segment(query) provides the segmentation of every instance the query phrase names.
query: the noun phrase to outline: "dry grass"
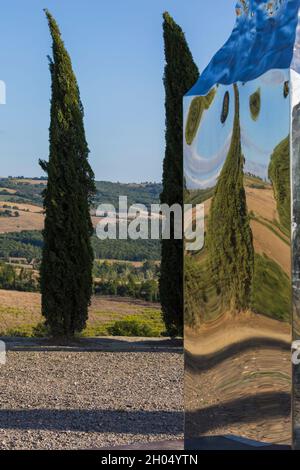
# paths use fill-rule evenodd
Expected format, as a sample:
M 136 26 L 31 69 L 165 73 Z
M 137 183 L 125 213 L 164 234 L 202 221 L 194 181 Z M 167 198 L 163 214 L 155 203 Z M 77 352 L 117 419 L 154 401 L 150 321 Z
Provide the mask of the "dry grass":
M 7 192 L 9 194 L 15 194 L 17 191 L 13 189 L 4 187 L 1 187 L 0 190 L 3 191 Z
M 154 329 L 157 334 L 161 334 L 164 329 L 163 323 L 161 319 L 160 304 L 125 298 L 94 296 L 92 302 L 89 312 L 89 318 L 86 329 L 83 334 L 85 336 L 102 336 L 107 334 L 107 328 L 116 321 L 124 319 L 129 317 L 146 322 Z M 11 335 L 30 336 L 34 334 L 34 328 L 44 321 L 41 315 L 41 297 L 39 293 L 20 292 L 16 291 L 0 290 L 0 335 L 4 336 Z
M 291 262 L 290 247 L 288 243 L 288 238 L 277 228 L 279 227 L 275 224 L 279 222 L 279 218 L 274 194 L 272 188 L 260 189 L 245 187 L 246 193 L 248 211 L 253 213 L 259 220 L 251 220 L 251 226 L 253 234 L 255 252 L 259 254 L 265 253 L 268 257 L 272 259 L 290 276 L 291 270 Z M 269 227 L 263 224 L 265 222 L 269 223 Z M 264 219 L 263 223 L 258 221 Z
M 26 204 L 6 202 L 7 201 L 0 201 L 0 207 L 3 207 L 3 205 L 18 207 L 19 213 L 19 217 L 0 217 L 0 233 L 5 233 L 26 231 L 33 230 L 43 230 L 44 226 L 44 216 L 42 207 Z M 92 216 L 91 218 L 94 228 L 99 223 L 100 219 Z M 29 211 L 25 212 L 28 208 Z
M 0 208 L 7 206 L 11 210 L 19 212 L 19 217 L 0 217 L 0 233 L 19 232 L 25 230 L 42 230 L 44 226 L 44 216 L 42 207 L 36 205 L 3 201 L 0 201 Z
M 279 222 L 279 219 L 276 202 L 274 197 L 274 193 L 272 188 L 260 189 L 256 189 L 245 186 L 246 193 L 248 210 L 253 212 L 270 221 L 271 222 L 275 221 Z
M 0 217 L 0 233 L 19 232 L 29 230 L 42 230 L 44 225 L 44 215 L 40 213 L 34 212 L 19 212 L 19 217 Z
M 42 207 L 41 207 L 37 205 L 23 203 L 7 201 L 0 201 L 0 208 L 4 206 L 6 206 L 11 209 L 14 210 L 24 211 L 28 211 L 31 213 L 42 213 L 43 211 Z
M 291 274 L 291 253 L 290 246 L 287 244 L 268 228 L 255 220 L 251 220 L 251 226 L 254 238 L 254 244 L 255 252 L 259 254 L 266 254 L 270 258 L 274 260 L 284 271 L 289 277 Z
M 47 181 L 45 180 L 39 180 L 28 178 L 15 178 L 11 180 L 14 184 L 18 184 L 19 183 L 23 184 L 38 185 L 42 184 L 45 185 L 47 184 Z

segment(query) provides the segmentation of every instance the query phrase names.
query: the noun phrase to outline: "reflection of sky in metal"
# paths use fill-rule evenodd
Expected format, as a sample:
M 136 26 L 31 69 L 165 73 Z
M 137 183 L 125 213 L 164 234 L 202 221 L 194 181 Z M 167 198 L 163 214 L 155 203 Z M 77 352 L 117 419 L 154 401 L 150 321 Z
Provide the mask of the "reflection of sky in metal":
M 283 91 L 284 82 L 289 78 L 289 70 L 271 70 L 258 79 L 239 85 L 240 97 L 240 115 L 242 148 L 245 159 L 245 171 L 253 173 L 262 178 L 267 179 L 270 157 L 274 149 L 289 133 L 289 98 L 284 98 Z M 234 99 L 232 86 L 219 86 L 211 107 L 203 113 L 200 125 L 196 136 L 191 146 L 184 144 L 184 171 L 187 189 L 205 189 L 215 185 L 229 150 L 232 132 L 234 113 Z M 261 110 L 258 118 L 255 122 L 251 117 L 249 105 L 249 98 L 259 87 L 261 91 Z M 229 115 L 224 125 L 220 120 L 223 98 L 226 91 L 230 93 Z M 187 117 L 188 108 L 191 101 L 191 97 L 185 97 L 185 122 Z
M 205 95 L 217 83 L 226 85 L 238 82 L 244 82 L 253 80 L 272 69 L 288 69 L 292 62 L 294 51 L 295 57 L 295 67 L 300 65 L 300 49 L 294 47 L 300 0 L 247 0 L 237 2 L 237 18 L 235 26 L 229 39 L 213 58 L 194 87 L 189 91 L 188 95 Z M 300 31 L 297 32 L 300 40 Z
M 299 73 L 300 71 L 300 10 L 298 13 L 298 23 L 296 31 L 296 38 L 294 46 L 293 55 L 293 59 L 291 64 L 291 68 L 295 71 Z
M 184 170 L 187 187 L 191 189 L 204 189 L 215 185 L 229 150 L 233 122 L 234 102 L 232 83 L 238 83 L 240 94 L 240 116 L 242 149 L 245 157 L 245 171 L 255 174 L 264 179 L 268 179 L 268 166 L 273 149 L 289 134 L 289 120 L 290 96 L 284 99 L 283 90 L 284 82 L 289 80 L 289 68 L 300 73 L 300 17 L 299 12 L 300 0 L 239 0 L 236 5 L 237 21 L 229 39 L 213 58 L 185 99 L 185 119 L 192 96 L 206 95 L 211 88 L 219 84 L 215 98 L 209 110 L 204 112 L 197 134 L 191 146 L 184 144 Z M 249 106 L 249 98 L 259 87 L 261 92 L 261 110 L 256 122 L 251 117 Z M 230 111 L 226 122 L 223 126 L 220 119 L 224 94 L 228 90 L 230 94 Z
M 191 147 L 185 143 L 184 148 L 185 159 L 184 160 L 184 170 L 186 179 L 187 187 L 210 187 L 215 185 L 217 175 L 221 170 L 229 149 L 231 139 L 233 120 L 233 110 L 232 106 L 233 100 L 233 96 L 232 87 L 219 87 L 210 108 L 203 113 L 200 125 L 196 136 L 193 141 Z M 228 117 L 224 125 L 220 121 L 223 100 L 225 92 L 228 88 L 230 95 L 230 107 Z M 187 102 L 191 102 L 190 98 L 186 98 Z
M 242 145 L 243 151 L 246 161 L 245 166 L 245 170 L 254 173 L 263 178 L 267 178 L 269 161 L 271 155 L 274 149 L 289 133 L 289 115 L 290 103 L 289 98 L 284 98 L 283 92 L 284 82 L 289 79 L 289 71 L 276 70 L 268 72 L 260 78 L 245 84 L 245 86 L 240 86 L 240 110 Z M 259 87 L 261 91 L 261 110 L 258 118 L 255 122 L 251 117 L 249 106 L 249 98 Z

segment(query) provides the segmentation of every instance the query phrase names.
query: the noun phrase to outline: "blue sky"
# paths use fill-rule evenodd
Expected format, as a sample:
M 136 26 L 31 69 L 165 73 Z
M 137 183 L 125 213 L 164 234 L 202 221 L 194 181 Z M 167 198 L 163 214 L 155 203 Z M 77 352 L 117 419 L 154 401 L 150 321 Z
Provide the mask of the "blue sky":
M 0 149 L 1 161 L 0 176 L 15 175 L 38 176 L 43 174 L 37 163 L 39 158 L 48 159 L 48 139 L 50 84 L 47 55 L 51 53 L 51 43 L 47 25 L 42 9 L 47 7 L 57 19 L 77 77 L 85 110 L 85 123 L 87 138 L 91 152 L 90 160 L 97 179 L 126 182 L 135 181 L 160 181 L 164 151 L 164 93 L 162 79 L 164 65 L 161 13 L 167 9 L 184 30 L 195 60 L 201 71 L 229 36 L 235 20 L 235 0 L 215 0 L 211 2 L 200 0 L 34 0 L 11 0 L 1 6 L 0 51 L 0 79 L 5 81 L 7 88 L 7 105 L 0 105 Z

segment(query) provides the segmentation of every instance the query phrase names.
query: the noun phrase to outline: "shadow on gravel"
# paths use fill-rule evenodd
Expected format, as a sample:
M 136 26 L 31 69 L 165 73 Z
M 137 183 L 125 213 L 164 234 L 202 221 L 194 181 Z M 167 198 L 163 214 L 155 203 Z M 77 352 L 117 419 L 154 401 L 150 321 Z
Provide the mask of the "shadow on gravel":
M 208 407 L 194 411 L 186 411 L 185 415 L 186 429 L 188 433 L 187 437 L 193 437 L 203 435 L 210 431 L 220 429 L 235 424 L 249 424 L 261 421 L 263 418 L 266 422 L 270 419 L 276 418 L 289 417 L 291 412 L 291 397 L 289 393 L 281 392 L 264 392 Z
M 185 368 L 193 373 L 205 371 L 217 366 L 222 362 L 239 354 L 249 351 L 253 351 L 253 349 L 264 349 L 290 352 L 291 345 L 287 342 L 277 339 L 258 337 L 254 337 L 237 343 L 232 344 L 220 350 L 210 354 L 195 355 L 186 350 L 185 353 Z
M 0 339 L 6 343 L 7 350 L 26 352 L 85 352 L 146 352 L 173 353 L 183 354 L 183 339 L 139 338 L 124 338 L 118 337 L 84 338 L 72 341 L 57 341 L 46 339 L 32 338 L 0 337 Z
M 144 435 L 169 434 L 174 435 L 183 433 L 183 424 L 184 416 L 183 412 L 175 411 L 133 411 L 93 410 L 60 410 L 46 409 L 24 410 L 2 410 L 0 412 L 0 429 L 38 430 L 53 431 L 97 432 L 104 433 L 140 434 Z

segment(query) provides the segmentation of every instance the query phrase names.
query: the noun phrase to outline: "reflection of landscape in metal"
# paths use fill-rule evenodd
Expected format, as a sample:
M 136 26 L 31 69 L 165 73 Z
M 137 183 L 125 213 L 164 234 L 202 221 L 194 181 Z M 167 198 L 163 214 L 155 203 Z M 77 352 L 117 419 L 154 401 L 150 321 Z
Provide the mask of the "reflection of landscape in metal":
M 253 149 L 244 143 L 243 135 L 248 135 L 255 143 L 257 170 L 254 164 L 251 172 L 245 172 L 243 182 L 255 253 L 253 277 L 251 281 L 251 297 L 245 308 L 236 309 L 226 302 L 228 291 L 236 282 L 221 284 L 213 269 L 228 270 L 228 277 L 235 268 L 235 261 L 230 263 L 226 253 L 218 265 L 212 268 L 210 250 L 227 249 L 219 238 L 214 244 L 207 243 L 203 250 L 194 255 L 185 254 L 186 273 L 185 295 L 186 299 L 186 330 L 185 334 L 186 356 L 186 435 L 188 439 L 207 434 L 235 434 L 268 442 L 290 442 L 290 396 L 291 376 L 289 356 L 290 346 L 290 267 L 289 204 L 289 152 L 288 139 L 276 140 L 289 133 L 289 107 L 284 104 L 282 81 L 275 89 L 282 101 L 280 114 L 282 122 L 268 126 L 268 116 L 264 115 L 263 106 L 268 108 L 268 102 L 261 90 L 261 113 L 256 121 L 244 117 L 247 110 L 250 116 L 249 98 L 253 84 L 240 86 L 240 120 L 242 131 L 240 138 L 247 169 L 247 155 L 252 155 Z M 206 240 L 209 235 L 211 205 L 217 193 L 216 188 L 194 189 L 189 190 L 188 179 L 186 174 L 187 194 L 195 202 L 205 202 Z M 216 171 L 216 181 L 220 180 L 230 152 L 227 151 L 222 167 Z M 232 194 L 229 187 L 229 194 L 221 194 L 221 207 L 229 209 L 226 201 Z M 247 124 L 251 121 L 255 126 L 264 126 L 264 133 L 257 132 Z M 213 139 L 221 119 L 216 119 L 216 126 L 210 127 Z M 201 122 L 196 139 L 203 142 Z M 185 168 L 192 168 L 187 163 L 189 156 L 188 152 L 185 156 Z M 235 250 L 238 246 L 232 246 L 234 256 L 243 258 Z M 231 126 L 229 132 L 232 141 L 235 136 Z M 199 172 L 199 187 L 201 188 L 201 173 Z M 278 171 L 283 178 L 276 179 Z M 266 143 L 271 147 L 268 153 Z M 261 176 L 262 166 L 265 170 Z
M 186 376 L 185 400 L 186 404 L 186 439 L 192 439 L 206 435 L 236 435 L 271 443 L 291 443 L 291 382 L 292 377 L 290 357 L 291 339 L 291 248 L 290 116 L 291 100 L 295 100 L 295 80 L 289 68 L 292 60 L 299 1 L 272 2 L 272 8 L 262 0 L 254 2 L 240 2 L 240 12 L 237 25 L 230 40 L 216 57 L 222 57 L 218 67 L 214 59 L 184 101 L 186 126 L 191 101 L 212 87 L 216 87 L 216 95 L 197 123 L 197 129 L 192 142 L 184 141 L 185 202 L 205 204 L 205 247 L 196 253 L 185 253 L 185 322 Z M 257 55 L 251 69 L 244 55 L 240 61 L 241 71 L 235 68 L 241 39 L 249 40 L 248 27 L 257 22 L 262 11 L 258 6 L 265 5 L 264 15 L 251 31 L 253 44 L 257 25 L 262 26 L 261 49 L 254 51 L 245 49 L 249 56 Z M 294 258 L 293 263 L 294 306 L 294 339 L 300 339 L 299 301 L 300 297 L 300 268 Z M 294 188 L 294 251 L 298 251 L 298 226 L 300 222 L 299 195 L 298 183 Z M 299 173 L 298 157 L 300 152 L 298 123 L 292 127 L 294 179 Z M 294 423 L 300 422 L 300 392 L 294 398 Z M 282 44 L 277 36 L 285 23 L 287 36 L 282 38 L 287 50 L 278 52 Z M 217 79 L 221 66 L 227 71 L 226 80 Z M 238 91 L 239 107 L 234 109 L 234 87 Z M 300 380 L 294 367 L 294 385 L 300 390 Z M 294 441 L 300 440 L 300 428 L 296 427 Z M 298 108 L 294 107 L 295 121 L 299 114 Z M 253 65 L 260 73 L 253 77 Z M 227 93 L 229 98 L 224 105 L 224 97 Z M 272 21 L 272 35 L 268 29 Z M 255 251 L 252 259 L 251 245 Z M 237 28 L 241 38 L 237 39 Z M 210 79 L 212 84 L 206 89 Z
M 245 159 L 245 172 L 253 174 L 264 180 L 268 180 L 268 165 L 270 156 L 275 146 L 289 134 L 289 122 L 287 118 L 289 111 L 289 100 L 284 97 L 284 87 L 289 78 L 289 72 L 285 70 L 271 70 L 258 79 L 247 83 L 239 85 L 241 125 L 241 140 L 243 152 Z M 187 189 L 206 189 L 215 185 L 228 153 L 231 140 L 234 112 L 234 102 L 232 86 L 218 86 L 215 96 L 208 108 L 204 110 L 198 123 L 194 139 L 189 146 L 184 138 L 184 169 Z M 257 118 L 253 120 L 249 104 L 250 98 L 259 90 L 260 96 L 260 108 Z M 229 108 L 227 118 L 222 124 L 220 117 L 223 111 L 224 94 L 229 94 Z M 187 97 L 185 104 L 185 129 L 188 121 L 190 105 L 194 100 Z M 214 133 L 212 137 L 212 129 L 214 129 Z
M 293 200 L 292 239 L 292 268 L 293 280 L 292 284 L 293 288 L 293 341 L 300 341 L 300 259 L 299 255 L 300 249 L 300 207 L 299 203 L 300 199 L 300 187 L 299 183 L 300 169 L 300 133 L 299 129 L 300 115 L 300 74 L 291 69 L 291 82 L 293 91 L 291 100 L 292 112 L 291 128 L 292 136 L 291 142 L 292 164 L 292 179 L 293 183 L 292 188 Z M 293 435 L 293 445 L 295 449 L 300 450 L 300 377 L 299 366 L 293 365 L 293 395 L 292 399 Z

